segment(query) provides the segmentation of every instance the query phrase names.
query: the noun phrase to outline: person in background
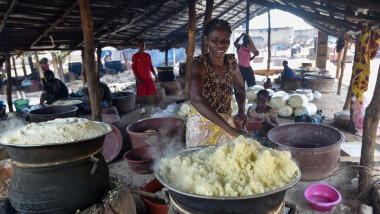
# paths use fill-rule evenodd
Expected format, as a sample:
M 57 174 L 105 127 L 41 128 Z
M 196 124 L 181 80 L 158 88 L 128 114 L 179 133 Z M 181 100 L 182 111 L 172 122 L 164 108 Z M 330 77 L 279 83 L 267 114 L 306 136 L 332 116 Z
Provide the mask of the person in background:
M 156 108 L 158 108 L 157 91 L 154 82 L 152 78 L 151 73 L 153 73 L 157 81 L 158 78 L 153 67 L 150 55 L 144 51 L 145 45 L 143 41 L 139 40 L 137 43 L 139 51 L 132 56 L 132 68 L 136 81 L 138 101 L 140 106 L 140 114 L 145 114 L 146 112 L 145 107 L 144 109 L 142 97 L 150 95 L 153 97 L 154 104 Z
M 242 33 L 240 37 L 238 37 L 234 43 L 234 45 L 237 49 L 237 53 L 239 62 L 239 69 L 242 75 L 243 81 L 246 82 L 248 87 L 255 85 L 256 85 L 256 83 L 253 69 L 250 65 L 250 61 L 254 59 L 259 53 L 250 38 L 248 34 Z M 238 43 L 243 36 L 243 44 L 241 45 Z M 251 58 L 251 53 L 253 53 L 253 55 Z
M 107 51 L 104 57 L 103 58 L 104 64 L 104 68 L 106 69 L 110 69 L 111 67 L 111 62 L 110 64 L 111 56 L 112 52 Z
M 264 88 L 267 89 L 272 89 L 272 85 L 271 80 L 270 78 L 267 78 L 266 82 L 264 84 Z
M 291 51 L 291 59 L 293 59 L 294 58 L 294 54 L 297 54 L 301 52 L 301 44 L 296 44 L 292 46 Z
M 99 83 L 98 87 L 99 91 L 99 94 L 101 98 L 101 108 L 108 108 L 112 106 L 112 94 L 109 88 L 106 83 L 100 82 Z M 82 105 L 83 107 L 87 112 L 91 112 L 90 102 L 90 98 L 88 90 L 88 87 L 86 86 L 83 90 L 83 95 L 84 93 L 83 99 L 83 103 Z M 85 84 L 87 85 L 87 83 Z
M 47 104 L 50 104 L 57 100 L 68 97 L 68 90 L 65 84 L 60 80 L 54 77 L 54 73 L 50 70 L 44 70 L 44 77 L 42 80 L 42 84 L 43 92 L 41 95 L 40 100 L 40 104 L 42 104 L 45 100 Z M 40 66 L 44 69 L 49 68 L 45 66 L 44 66 Z
M 40 61 L 40 65 L 43 71 L 45 71 L 50 70 L 49 66 L 49 62 L 47 58 L 42 58 Z
M 186 143 L 187 147 L 203 146 L 210 145 L 220 145 L 228 142 L 241 135 L 248 135 L 247 131 L 235 128 L 234 121 L 231 115 L 231 101 L 234 90 L 238 106 L 238 118 L 242 123 L 246 123 L 247 119 L 244 111 L 245 105 L 245 86 L 241 74 L 238 69 L 237 61 L 233 54 L 226 54 L 230 44 L 231 28 L 230 24 L 226 21 L 218 19 L 212 19 L 205 26 L 203 38 L 208 47 L 209 52 L 204 55 L 194 57 L 191 66 L 191 72 L 189 82 L 189 91 L 190 101 L 192 105 L 187 121 L 186 128 Z
M 277 109 L 272 107 L 268 105 L 267 104 L 270 98 L 269 97 L 269 92 L 266 90 L 260 90 L 257 94 L 257 103 L 256 107 L 252 106 L 248 108 L 247 112 L 248 120 L 252 118 L 256 120 L 262 120 L 263 122 L 261 129 L 255 132 L 255 138 L 259 140 L 260 142 L 265 144 L 267 143 L 267 139 L 266 139 L 268 131 L 271 129 L 275 127 L 279 126 L 277 113 L 278 111 Z
M 282 75 L 282 79 L 285 80 L 291 80 L 296 79 L 296 76 L 292 69 L 289 67 L 288 66 L 288 61 L 283 61 L 283 65 L 284 69 Z

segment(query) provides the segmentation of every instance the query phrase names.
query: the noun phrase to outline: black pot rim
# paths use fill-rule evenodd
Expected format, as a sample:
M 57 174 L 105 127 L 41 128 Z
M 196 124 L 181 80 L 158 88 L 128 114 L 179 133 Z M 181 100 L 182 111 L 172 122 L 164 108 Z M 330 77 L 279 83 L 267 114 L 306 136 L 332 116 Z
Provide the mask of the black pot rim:
M 65 142 L 59 143 L 55 143 L 37 144 L 16 144 L 1 142 L 0 143 L 1 144 L 5 146 L 22 147 L 35 147 L 52 146 L 68 144 L 76 143 L 89 140 L 98 138 L 103 136 L 107 134 L 112 131 L 112 127 L 108 124 L 103 122 L 94 121 L 92 121 L 103 125 L 109 128 L 107 132 L 103 134 L 98 136 L 94 136 L 89 138 L 82 139 L 74 141 Z

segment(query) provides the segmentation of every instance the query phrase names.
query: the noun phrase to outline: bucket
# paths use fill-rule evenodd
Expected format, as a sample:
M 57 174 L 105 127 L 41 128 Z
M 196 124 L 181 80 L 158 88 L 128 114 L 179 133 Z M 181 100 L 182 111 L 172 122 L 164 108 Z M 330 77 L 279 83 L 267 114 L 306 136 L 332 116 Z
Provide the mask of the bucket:
M 185 76 L 186 74 L 186 62 L 182 62 L 184 63 L 179 63 L 179 72 L 180 76 Z
M 149 198 L 142 196 L 140 196 L 141 199 L 144 203 L 148 210 L 150 214 L 167 214 L 168 212 L 168 207 L 165 203 L 161 203 L 161 201 L 159 201 Z M 142 191 L 153 193 L 155 193 L 162 190 L 165 187 L 156 179 L 158 178 L 153 178 L 153 179 L 144 184 L 140 189 Z
M 159 81 L 173 81 L 175 77 L 174 73 L 173 72 L 173 67 L 171 66 L 166 66 L 162 67 L 157 67 L 158 77 Z
M 56 119 L 57 118 L 77 117 L 77 112 L 78 108 L 75 106 L 50 106 L 48 107 L 47 107 L 30 111 L 29 114 L 30 122 L 43 122 Z
M 119 113 L 125 113 L 134 110 L 136 107 L 135 93 L 133 92 L 115 92 L 117 93 L 112 93 L 112 99 L 113 105 L 115 105 Z
M 137 148 L 147 146 L 152 146 L 159 147 L 164 150 L 165 147 L 171 143 L 177 144 L 181 145 L 184 144 L 184 121 L 180 119 L 176 118 L 148 118 L 150 119 L 141 120 L 129 125 L 126 130 L 129 135 L 131 142 L 133 148 Z
M 291 124 L 287 124 L 271 129 L 268 133 L 268 137 L 275 149 L 290 151 L 292 157 L 298 165 L 302 174 L 301 180 L 319 180 L 324 179 L 334 174 L 339 169 L 340 151 L 341 144 L 344 140 L 344 135 L 338 130 L 330 126 L 310 123 L 295 123 Z
M 29 100 L 27 99 L 17 99 L 19 100 L 15 100 L 13 103 L 16 109 L 16 112 L 20 114 L 22 111 L 24 109 L 29 107 Z

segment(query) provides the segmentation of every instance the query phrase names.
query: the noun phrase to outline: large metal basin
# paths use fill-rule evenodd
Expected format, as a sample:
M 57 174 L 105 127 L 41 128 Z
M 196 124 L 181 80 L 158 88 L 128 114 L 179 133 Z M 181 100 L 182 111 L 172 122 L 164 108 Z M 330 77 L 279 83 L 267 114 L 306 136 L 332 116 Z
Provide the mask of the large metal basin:
M 30 122 L 44 122 L 58 118 L 76 117 L 77 113 L 78 107 L 74 106 L 50 106 L 48 107 L 47 107 L 30 111 L 29 114 Z
M 137 148 L 147 146 L 152 146 L 159 147 L 164 150 L 166 146 L 172 143 L 175 144 L 180 144 L 184 143 L 184 121 L 180 119 L 176 118 L 151 118 L 147 119 L 141 120 L 129 125 L 126 130 L 129 135 L 132 144 L 132 148 Z M 155 130 L 155 132 L 144 132 L 147 130 Z
M 330 176 L 339 169 L 340 148 L 341 144 L 344 140 L 344 135 L 338 130 L 332 127 L 324 125 L 308 123 L 296 123 L 292 124 L 287 124 L 271 129 L 268 134 L 268 137 L 275 149 L 290 151 L 294 159 L 302 172 L 302 176 L 301 180 L 320 180 Z
M 335 79 L 330 77 L 323 76 L 309 75 L 310 76 L 305 76 L 305 88 L 311 89 L 313 91 L 318 91 L 322 93 L 328 93 L 333 92 Z
M 286 190 L 294 186 L 300 179 L 301 173 L 298 169 L 298 177 L 287 185 L 278 189 L 264 193 L 247 196 L 235 197 L 209 196 L 191 194 L 177 189 L 170 184 L 166 182 L 164 178 L 160 175 L 159 166 L 157 163 L 154 170 L 157 179 L 168 189 L 171 202 L 190 213 L 206 214 L 235 213 L 249 213 L 272 214 L 282 213 L 284 205 L 284 199 L 286 192 Z M 178 155 L 186 156 L 194 152 L 204 148 L 205 147 L 195 147 L 183 151 Z

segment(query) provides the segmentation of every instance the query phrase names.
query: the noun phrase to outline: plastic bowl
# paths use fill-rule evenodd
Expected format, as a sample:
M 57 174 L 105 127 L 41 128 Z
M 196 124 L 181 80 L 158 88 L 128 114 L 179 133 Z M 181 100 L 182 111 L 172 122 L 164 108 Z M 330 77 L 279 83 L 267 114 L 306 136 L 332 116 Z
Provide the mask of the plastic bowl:
M 318 211 L 327 212 L 325 211 L 330 212 L 336 204 L 337 205 L 341 200 L 341 196 L 339 192 L 334 188 L 329 185 L 322 183 L 317 183 L 308 187 L 304 192 L 304 196 L 306 200 L 310 203 L 314 210 Z
M 259 130 L 261 128 L 263 121 L 260 119 L 253 118 L 249 118 L 248 123 L 246 127 L 246 128 L 248 131 L 252 131 Z M 237 117 L 234 117 L 234 121 L 236 128 L 240 128 L 241 130 L 241 126 Z
M 130 150 L 124 154 L 123 158 L 128 164 L 131 171 L 137 174 L 145 174 L 152 173 L 153 171 L 154 159 L 158 158 L 158 157 L 162 156 L 162 150 L 157 147 L 141 147 L 134 149 Z
M 141 200 L 143 201 L 147 208 L 150 214 L 167 214 L 168 212 L 168 207 L 166 204 L 162 203 L 159 201 L 142 196 L 140 196 Z M 155 193 L 162 190 L 165 187 L 156 179 L 158 178 L 153 178 L 153 179 L 144 184 L 140 189 L 142 191 L 153 193 Z

